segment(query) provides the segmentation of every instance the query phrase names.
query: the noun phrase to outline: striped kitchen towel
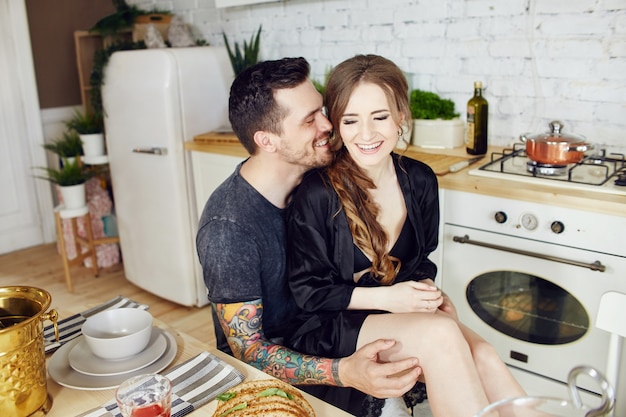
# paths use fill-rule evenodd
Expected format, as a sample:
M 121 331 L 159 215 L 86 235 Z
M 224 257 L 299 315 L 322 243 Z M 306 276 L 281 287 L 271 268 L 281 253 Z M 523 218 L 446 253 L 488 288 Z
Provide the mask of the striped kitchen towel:
M 117 308 L 140 308 L 145 310 L 149 308 L 147 305 L 138 303 L 126 297 L 118 296 L 109 301 L 79 313 L 58 321 L 59 341 L 57 342 L 55 336 L 54 325 L 50 324 L 44 328 L 44 349 L 46 354 L 51 353 L 55 351 L 64 344 L 81 335 L 81 328 L 86 319 L 91 316 L 102 311 Z
M 204 351 L 191 359 L 174 367 L 163 374 L 172 381 L 172 404 L 171 417 L 182 417 L 197 409 L 244 380 L 243 374 L 229 364 L 209 352 Z M 122 417 L 114 398 L 100 407 L 91 410 L 76 417 Z

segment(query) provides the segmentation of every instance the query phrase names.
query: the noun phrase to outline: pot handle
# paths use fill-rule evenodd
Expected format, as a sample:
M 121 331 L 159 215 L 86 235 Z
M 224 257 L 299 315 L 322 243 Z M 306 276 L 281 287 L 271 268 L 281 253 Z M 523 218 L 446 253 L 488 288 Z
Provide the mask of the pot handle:
M 56 310 L 52 308 L 49 312 L 42 315 L 42 320 L 48 320 L 52 321 L 55 333 L 55 336 L 56 342 L 59 342 L 59 333 L 57 321 L 58 321 L 58 314 Z
M 564 126 L 563 122 L 556 120 L 549 122 L 550 132 L 551 130 L 552 134 L 559 135 L 561 131 Z
M 574 152 L 585 152 L 593 149 L 593 145 L 585 143 L 586 144 L 582 144 L 570 147 L 569 150 L 569 151 Z
M 520 141 L 524 143 L 528 142 L 527 141 L 527 135 L 529 135 L 529 133 L 524 133 L 519 136 Z
M 606 416 L 613 408 L 615 404 L 615 393 L 613 388 L 606 378 L 595 369 L 589 366 L 579 366 L 574 368 L 569 372 L 568 381 L 570 396 L 575 407 L 579 408 L 583 408 L 583 404 L 580 397 L 576 384 L 576 380 L 579 375 L 584 374 L 589 376 L 599 383 L 602 391 L 602 403 L 596 408 L 589 410 L 585 415 L 585 417 L 595 417 Z

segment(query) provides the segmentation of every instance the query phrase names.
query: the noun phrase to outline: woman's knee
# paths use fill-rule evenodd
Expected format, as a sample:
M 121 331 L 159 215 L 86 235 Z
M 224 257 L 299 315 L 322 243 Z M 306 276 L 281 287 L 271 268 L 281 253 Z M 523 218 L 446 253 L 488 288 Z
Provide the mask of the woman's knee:
M 442 315 L 431 315 L 425 319 L 423 315 L 416 314 L 411 316 L 410 325 L 416 326 L 415 330 L 423 340 L 437 348 L 445 348 L 446 346 L 457 347 L 461 345 L 466 346 L 467 344 L 459 327 L 457 322 L 448 316 Z

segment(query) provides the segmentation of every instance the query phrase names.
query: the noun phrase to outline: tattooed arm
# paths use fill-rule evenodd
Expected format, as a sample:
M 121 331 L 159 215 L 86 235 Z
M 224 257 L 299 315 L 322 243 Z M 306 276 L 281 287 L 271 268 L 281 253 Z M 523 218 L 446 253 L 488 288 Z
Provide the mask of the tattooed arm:
M 255 301 L 229 304 L 213 304 L 234 356 L 243 361 L 266 373 L 291 384 L 308 384 L 341 385 L 332 374 L 332 362 L 340 359 L 331 359 L 301 354 L 285 347 L 274 343 L 266 339 L 263 333 L 262 326 L 263 305 L 260 299 Z
M 268 374 L 294 385 L 331 385 L 351 387 L 379 398 L 398 397 L 408 391 L 415 383 L 421 372 L 416 357 L 390 363 L 378 363 L 378 352 L 392 347 L 396 342 L 389 340 L 378 340 L 363 347 L 349 357 L 334 359 L 302 354 L 267 340 L 263 334 L 262 323 L 263 304 L 261 299 L 252 301 L 229 304 L 214 304 L 215 311 L 235 357 Z

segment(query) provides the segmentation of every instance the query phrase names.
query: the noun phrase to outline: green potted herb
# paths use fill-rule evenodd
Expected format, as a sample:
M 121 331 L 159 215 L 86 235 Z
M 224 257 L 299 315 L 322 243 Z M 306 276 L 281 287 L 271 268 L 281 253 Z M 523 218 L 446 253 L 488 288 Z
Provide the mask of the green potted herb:
M 89 31 L 98 33 L 104 37 L 115 36 L 122 32 L 132 30 L 135 24 L 156 23 L 169 23 L 173 17 L 171 11 L 156 8 L 146 11 L 135 6 L 128 5 L 125 0 L 112 0 L 113 5 L 117 11 L 100 19 L 96 23 Z
M 129 31 L 132 29 L 136 18 L 141 15 L 148 13 L 143 11 L 136 6 L 129 6 L 125 0 L 111 0 L 116 10 L 115 12 L 102 18 L 95 23 L 93 27 L 88 30 L 99 34 L 103 37 L 109 37 L 118 35 L 120 32 Z
M 84 207 L 86 203 L 85 190 L 85 182 L 95 175 L 93 171 L 85 170 L 78 160 L 70 161 L 66 158 L 62 158 L 62 165 L 59 169 L 47 167 L 38 168 L 44 171 L 45 175 L 37 176 L 37 178 L 43 179 L 59 186 L 60 191 L 64 206 L 69 209 Z
M 60 139 L 59 138 L 43 145 L 43 148 L 57 155 L 61 158 L 65 158 L 71 161 L 76 157 L 83 154 L 82 142 L 78 134 L 74 131 L 65 131 Z
M 462 146 L 464 142 L 464 124 L 455 110 L 454 103 L 449 99 L 445 99 L 434 93 L 415 89 L 410 92 L 410 107 L 413 120 L 412 144 L 418 146 L 438 148 L 452 148 Z
M 94 113 L 88 113 L 75 109 L 73 117 L 65 123 L 67 128 L 76 132 L 80 135 L 81 134 L 87 134 L 102 133 L 104 129 L 102 119 Z
M 260 35 L 262 30 L 262 26 L 260 26 L 256 34 L 252 36 L 249 43 L 244 40 L 242 49 L 236 41 L 232 49 L 231 48 L 226 33 L 222 32 L 225 44 L 235 76 L 236 76 L 245 69 L 257 63 L 258 59 L 260 44 Z
M 104 127 L 102 117 L 97 113 L 92 113 L 82 112 L 76 109 L 72 118 L 66 122 L 66 127 L 79 135 L 82 142 L 84 157 L 97 157 L 105 154 L 104 137 Z

